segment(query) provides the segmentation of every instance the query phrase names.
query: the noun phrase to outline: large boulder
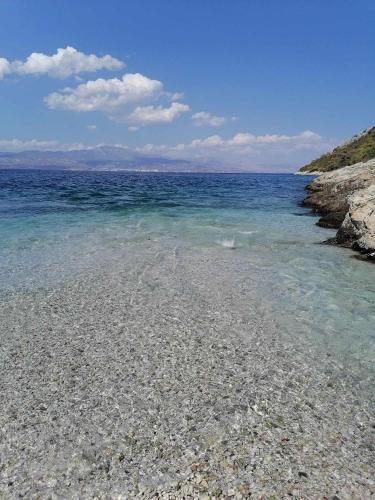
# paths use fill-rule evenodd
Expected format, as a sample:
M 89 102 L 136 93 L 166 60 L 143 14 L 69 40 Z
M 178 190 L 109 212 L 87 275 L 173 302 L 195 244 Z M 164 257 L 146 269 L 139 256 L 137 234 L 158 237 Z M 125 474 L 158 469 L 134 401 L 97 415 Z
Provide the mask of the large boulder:
M 343 244 L 348 245 L 364 254 L 369 258 L 375 258 L 375 183 L 373 185 L 355 192 L 348 198 L 349 206 L 349 210 L 344 220 L 337 233 L 336 239 L 338 244 Z
M 375 158 L 364 163 L 359 163 L 326 173 L 313 180 L 306 188 L 310 193 L 304 201 L 303 204 L 310 207 L 316 212 L 324 215 L 327 214 L 347 212 L 349 208 L 348 200 L 348 196 L 354 192 L 375 183 Z

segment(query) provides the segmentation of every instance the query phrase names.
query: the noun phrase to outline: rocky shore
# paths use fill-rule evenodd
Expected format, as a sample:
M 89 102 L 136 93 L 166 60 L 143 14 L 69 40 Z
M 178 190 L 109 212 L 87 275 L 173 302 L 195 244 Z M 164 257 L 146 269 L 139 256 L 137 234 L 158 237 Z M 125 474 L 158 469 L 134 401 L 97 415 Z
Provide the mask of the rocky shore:
M 337 244 L 360 252 L 363 259 L 375 261 L 375 158 L 366 162 L 362 162 L 322 174 L 311 182 L 306 188 L 309 193 L 302 204 L 311 208 L 316 213 L 322 215 L 317 224 L 322 227 L 338 229 L 336 236 L 328 240 L 326 243 Z

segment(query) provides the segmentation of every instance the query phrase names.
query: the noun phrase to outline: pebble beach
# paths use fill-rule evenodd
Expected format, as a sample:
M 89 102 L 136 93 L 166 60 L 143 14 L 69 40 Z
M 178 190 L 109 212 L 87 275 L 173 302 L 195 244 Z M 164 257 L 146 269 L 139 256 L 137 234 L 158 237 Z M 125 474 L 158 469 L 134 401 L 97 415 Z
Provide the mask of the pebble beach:
M 371 498 L 374 490 L 373 443 L 374 424 L 369 384 L 360 383 L 335 357 L 303 338 L 279 329 L 276 321 L 256 292 L 260 272 L 236 250 L 228 248 L 219 252 L 212 249 L 189 250 L 164 242 L 149 240 L 130 249 L 123 260 L 90 274 L 78 274 L 59 287 L 5 294 L 1 300 L 0 319 L 1 340 L 0 357 L 0 498 L 202 498 L 303 498 L 336 499 Z

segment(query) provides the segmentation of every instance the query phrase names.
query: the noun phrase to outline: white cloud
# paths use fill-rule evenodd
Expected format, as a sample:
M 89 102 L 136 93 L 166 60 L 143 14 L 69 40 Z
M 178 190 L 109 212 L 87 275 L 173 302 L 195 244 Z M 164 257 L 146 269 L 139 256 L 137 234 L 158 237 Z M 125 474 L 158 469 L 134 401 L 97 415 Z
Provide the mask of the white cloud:
M 210 147 L 221 146 L 225 145 L 225 141 L 218 135 L 214 135 L 208 137 L 204 139 L 196 139 L 191 142 L 188 146 L 192 148 L 198 148 L 202 147 L 203 148 Z
M 170 99 L 172 101 L 176 101 L 182 99 L 184 97 L 184 93 L 182 92 L 175 92 L 173 93 L 169 93 Z
M 0 139 L 0 151 L 7 152 L 13 152 L 37 150 L 64 151 L 72 150 L 77 149 L 84 149 L 87 147 L 81 143 L 64 144 L 56 140 L 42 140 L 32 139 L 28 140 L 12 139 Z
M 295 142 L 306 141 L 313 142 L 321 139 L 321 136 L 311 131 L 306 131 L 294 136 L 271 134 L 257 136 L 253 134 L 249 133 L 240 133 L 236 134 L 233 138 L 228 141 L 228 144 L 232 146 L 243 146 L 257 144 L 278 144 L 288 142 Z
M 86 127 L 90 130 L 96 130 L 97 128 L 98 127 L 94 124 L 90 125 L 89 125 Z
M 168 107 L 156 106 L 152 105 L 146 106 L 141 106 L 134 109 L 126 118 L 127 121 L 132 123 L 147 124 L 161 122 L 171 122 L 183 113 L 190 111 L 188 105 L 176 102 L 174 102 Z
M 173 102 L 176 95 L 165 91 L 162 82 L 151 79 L 139 73 L 132 74 L 128 73 L 121 78 L 102 79 L 92 80 L 81 84 L 74 88 L 68 87 L 59 92 L 54 92 L 45 97 L 45 101 L 50 109 L 60 109 L 81 112 L 101 111 L 113 120 L 130 124 L 141 125 L 160 122 L 171 122 L 183 113 L 189 111 L 189 106 L 178 102 Z M 169 106 L 155 105 L 154 101 L 173 101 Z
M 14 73 L 20 75 L 48 75 L 55 78 L 64 78 L 84 72 L 93 72 L 103 69 L 114 70 L 118 70 L 124 67 L 124 63 L 109 55 L 99 57 L 94 54 L 86 54 L 78 51 L 72 47 L 68 46 L 65 48 L 59 48 L 55 54 L 51 55 L 36 52 L 29 55 L 25 61 L 9 61 L 3 58 L 0 59 L 0 79 L 6 74 Z
M 45 97 L 45 101 L 51 109 L 61 109 L 84 112 L 95 111 L 101 111 L 111 115 L 122 112 L 126 106 L 143 100 L 155 98 L 162 93 L 163 86 L 160 81 L 150 79 L 138 73 L 123 75 L 122 79 L 117 78 L 92 80 L 81 84 L 75 88 L 66 88 L 60 92 L 54 92 Z
M 305 143 L 312 144 L 322 139 L 321 136 L 310 131 L 306 131 L 294 136 L 270 134 L 262 135 L 256 135 L 245 132 L 238 133 L 231 138 L 226 140 L 222 139 L 218 134 L 204 139 L 195 139 L 188 145 L 193 148 L 200 147 L 205 147 L 220 146 L 227 149 L 236 150 L 241 150 L 244 146 L 279 145 L 287 143 L 292 147 L 295 147 Z
M 193 114 L 192 117 L 193 124 L 198 127 L 206 126 L 215 127 L 219 127 L 227 123 L 228 119 L 224 117 L 214 116 L 207 112 L 201 111 L 203 112 L 198 112 Z
M 10 72 L 10 64 L 8 60 L 4 58 L 0 58 L 0 80 L 8 73 Z

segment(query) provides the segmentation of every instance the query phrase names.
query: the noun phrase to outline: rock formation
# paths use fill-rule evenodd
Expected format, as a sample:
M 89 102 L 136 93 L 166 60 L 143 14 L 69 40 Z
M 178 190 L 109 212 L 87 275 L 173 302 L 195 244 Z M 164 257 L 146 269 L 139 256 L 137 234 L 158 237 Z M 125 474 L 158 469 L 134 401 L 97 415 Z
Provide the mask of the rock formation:
M 313 180 L 306 188 L 309 193 L 303 204 L 312 208 L 315 213 L 320 213 L 322 217 L 317 224 L 323 227 L 338 228 L 337 236 L 327 242 L 334 243 L 357 250 L 362 254 L 363 258 L 375 261 L 375 158 L 366 162 L 362 162 L 326 173 Z

